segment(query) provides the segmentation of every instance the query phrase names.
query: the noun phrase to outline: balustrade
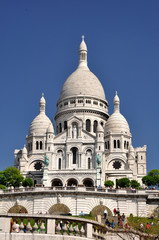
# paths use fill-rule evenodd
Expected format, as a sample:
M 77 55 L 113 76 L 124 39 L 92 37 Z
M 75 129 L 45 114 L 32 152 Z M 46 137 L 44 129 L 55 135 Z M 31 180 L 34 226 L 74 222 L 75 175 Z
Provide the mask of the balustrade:
M 36 234 L 34 233 L 45 234 L 50 233 L 58 235 L 65 235 L 89 238 L 100 239 L 104 239 L 105 237 L 106 232 L 106 228 L 102 225 L 96 222 L 84 219 L 80 219 L 71 217 L 58 216 L 57 218 L 55 217 L 48 217 L 44 218 L 43 216 L 34 217 L 21 216 L 21 214 L 14 214 L 14 216 L 12 216 L 11 226 L 11 230 L 12 234 L 24 233 L 29 234 Z M 50 231 L 49 229 L 51 229 L 51 233 Z

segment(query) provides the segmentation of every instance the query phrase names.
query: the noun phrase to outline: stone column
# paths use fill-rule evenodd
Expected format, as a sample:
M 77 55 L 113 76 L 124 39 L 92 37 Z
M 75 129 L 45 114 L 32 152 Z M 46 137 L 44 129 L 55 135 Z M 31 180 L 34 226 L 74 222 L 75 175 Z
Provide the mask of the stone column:
M 71 136 L 71 126 L 69 126 L 68 129 L 68 138 L 72 137 Z
M 121 147 L 120 145 L 121 148 L 122 153 L 124 150 L 124 138 L 122 134 L 121 137 Z

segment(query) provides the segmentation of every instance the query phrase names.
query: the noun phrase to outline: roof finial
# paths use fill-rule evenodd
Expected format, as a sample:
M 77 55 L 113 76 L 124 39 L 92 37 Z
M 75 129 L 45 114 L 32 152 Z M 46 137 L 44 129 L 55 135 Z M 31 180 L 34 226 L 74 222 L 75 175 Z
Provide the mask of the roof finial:
M 84 35 L 82 35 L 82 39 L 79 49 L 79 67 L 87 67 L 87 48 L 86 44 L 84 40 Z
M 119 98 L 117 94 L 117 90 L 116 93 L 116 94 L 114 98 L 114 112 L 120 112 L 120 102 Z
M 42 93 L 42 96 L 40 100 L 40 113 L 45 113 L 45 108 L 46 102 L 44 97 L 44 93 Z

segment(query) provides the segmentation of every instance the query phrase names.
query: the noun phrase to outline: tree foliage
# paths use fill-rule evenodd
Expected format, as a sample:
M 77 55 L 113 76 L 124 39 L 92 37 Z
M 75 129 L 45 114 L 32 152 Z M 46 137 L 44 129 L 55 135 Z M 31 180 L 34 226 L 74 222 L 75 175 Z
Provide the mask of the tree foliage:
M 142 179 L 143 184 L 145 184 L 147 186 L 158 185 L 159 187 L 159 170 L 158 169 L 154 169 L 149 172 L 148 173 L 146 177 L 145 175 Z
M 4 169 L 4 171 L 0 172 L 0 184 L 3 185 L 8 186 L 19 187 L 21 185 L 24 178 L 22 174 L 20 172 L 16 167 L 6 167 L 8 168 Z
M 131 186 L 130 185 L 130 180 L 127 178 L 122 178 L 117 180 L 117 184 L 118 186 L 123 188 Z
M 32 179 L 28 177 L 29 178 L 25 178 L 22 183 L 23 188 L 24 187 L 28 187 L 26 186 L 31 187 L 33 186 L 33 180 Z
M 6 189 L 6 186 L 5 185 L 1 185 L 0 183 L 0 189 Z
M 151 177 L 159 176 L 159 170 L 158 169 L 154 169 L 148 172 L 148 176 L 153 176 Z
M 114 186 L 114 182 L 110 180 L 108 180 L 104 182 L 104 185 L 107 187 L 113 187 Z
M 140 187 L 140 183 L 139 182 L 135 180 L 131 180 L 130 184 L 131 186 L 131 187 L 135 188 L 135 189 Z
M 156 181 L 155 181 L 154 177 L 150 176 L 146 175 L 148 176 L 145 176 L 142 178 L 142 182 L 147 186 L 156 185 Z

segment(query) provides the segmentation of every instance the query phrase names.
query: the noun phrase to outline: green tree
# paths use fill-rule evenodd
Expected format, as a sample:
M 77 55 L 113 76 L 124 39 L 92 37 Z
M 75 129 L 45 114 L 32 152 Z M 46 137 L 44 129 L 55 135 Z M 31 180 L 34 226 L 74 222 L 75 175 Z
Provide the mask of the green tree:
M 154 178 L 156 182 L 156 186 L 157 184 L 159 187 L 159 175 L 155 175 Z
M 139 182 L 135 180 L 131 180 L 130 183 L 131 187 L 135 188 L 135 189 L 140 187 L 140 183 Z
M 29 178 L 25 178 L 22 183 L 23 188 L 24 187 L 28 187 L 26 186 L 32 187 L 33 185 L 33 180 L 32 179 L 28 177 Z
M 148 172 L 148 176 L 150 176 L 154 177 L 158 175 L 159 177 L 159 170 L 158 169 L 154 169 Z
M 118 186 L 123 188 L 131 186 L 130 185 L 130 180 L 127 178 L 122 178 L 117 180 L 117 184 Z
M 114 182 L 110 180 L 108 180 L 104 182 L 104 185 L 107 187 L 113 187 L 114 186 Z
M 5 186 L 7 182 L 7 180 L 3 173 L 3 171 L 0 171 L 0 185 L 4 185 Z
M 4 177 L 5 177 L 7 181 L 6 185 L 7 184 L 9 186 L 18 187 L 21 185 L 24 178 L 22 174 L 20 172 L 16 167 L 10 167 L 6 168 L 3 172 Z
M 147 186 L 156 185 L 156 181 L 154 177 L 147 175 L 148 176 L 144 176 L 142 179 L 143 184 L 145 184 Z

